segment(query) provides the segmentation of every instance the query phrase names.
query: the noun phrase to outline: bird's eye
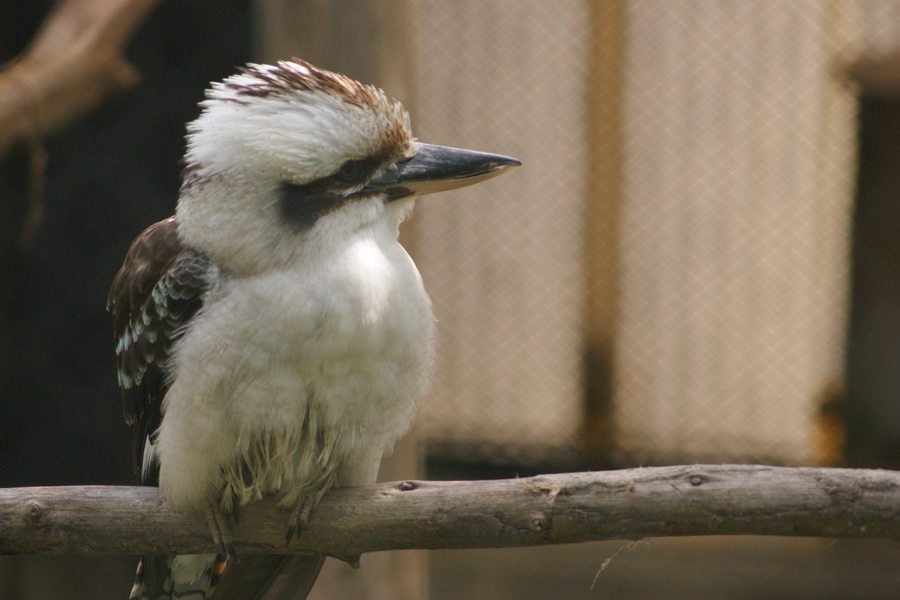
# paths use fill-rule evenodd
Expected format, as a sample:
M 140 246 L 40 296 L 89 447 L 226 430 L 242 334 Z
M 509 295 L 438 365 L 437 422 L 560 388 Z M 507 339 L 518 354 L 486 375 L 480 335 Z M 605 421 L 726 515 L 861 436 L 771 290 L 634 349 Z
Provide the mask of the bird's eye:
M 364 174 L 364 171 L 362 161 L 354 160 L 348 160 L 340 168 L 337 173 L 338 178 L 344 182 L 349 183 L 358 183 Z

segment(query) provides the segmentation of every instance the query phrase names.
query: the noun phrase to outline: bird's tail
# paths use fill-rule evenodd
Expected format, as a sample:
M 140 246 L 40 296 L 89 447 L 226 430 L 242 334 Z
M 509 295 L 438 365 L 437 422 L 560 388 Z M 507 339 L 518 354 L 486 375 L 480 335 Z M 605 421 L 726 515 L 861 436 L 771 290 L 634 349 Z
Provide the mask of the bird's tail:
M 215 590 L 210 596 L 210 600 L 305 600 L 311 590 L 325 559 L 325 555 L 305 556 L 258 555 L 242 555 L 238 562 L 228 564 Z
M 134 585 L 128 600 L 304 600 L 310 592 L 324 561 L 323 556 L 242 555 L 239 561 L 226 563 L 224 557 L 178 557 L 183 563 L 185 559 L 200 560 L 203 567 L 190 574 L 183 568 L 173 568 L 176 556 L 151 555 L 143 557 L 139 562 Z
M 144 555 L 139 562 L 134 583 L 129 600 L 206 600 L 216 587 L 225 565 L 225 557 L 209 555 L 186 556 L 162 555 Z M 182 561 L 179 569 L 175 564 L 176 560 Z M 185 566 L 186 561 L 191 567 L 190 573 Z

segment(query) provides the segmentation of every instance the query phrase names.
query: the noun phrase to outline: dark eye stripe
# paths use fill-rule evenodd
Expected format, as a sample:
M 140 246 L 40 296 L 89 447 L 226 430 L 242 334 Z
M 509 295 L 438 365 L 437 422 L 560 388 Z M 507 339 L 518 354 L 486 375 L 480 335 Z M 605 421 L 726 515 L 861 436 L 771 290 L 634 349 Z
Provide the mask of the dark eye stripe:
M 352 195 L 348 191 L 359 186 L 369 180 L 375 173 L 384 160 L 383 156 L 373 156 L 368 158 L 348 160 L 333 174 L 305 184 L 297 184 L 287 181 L 281 182 L 278 191 L 278 205 L 282 218 L 295 230 L 309 230 L 322 216 L 352 200 Z
M 282 181 L 278 191 L 278 206 L 282 217 L 293 229 L 302 230 L 310 229 L 319 218 L 338 207 L 346 201 L 344 197 L 319 185 L 308 184 L 300 185 Z

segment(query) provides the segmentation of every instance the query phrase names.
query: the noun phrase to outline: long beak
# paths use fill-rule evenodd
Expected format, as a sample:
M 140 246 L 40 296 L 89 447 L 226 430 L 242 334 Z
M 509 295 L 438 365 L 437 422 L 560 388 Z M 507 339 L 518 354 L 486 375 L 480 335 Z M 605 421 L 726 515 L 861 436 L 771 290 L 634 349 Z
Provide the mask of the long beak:
M 421 195 L 460 188 L 498 176 L 510 168 L 522 164 L 519 160 L 505 156 L 441 146 L 416 143 L 416 154 L 400 162 L 366 185 L 364 189 L 381 192 L 387 195 L 387 202 L 413 195 Z

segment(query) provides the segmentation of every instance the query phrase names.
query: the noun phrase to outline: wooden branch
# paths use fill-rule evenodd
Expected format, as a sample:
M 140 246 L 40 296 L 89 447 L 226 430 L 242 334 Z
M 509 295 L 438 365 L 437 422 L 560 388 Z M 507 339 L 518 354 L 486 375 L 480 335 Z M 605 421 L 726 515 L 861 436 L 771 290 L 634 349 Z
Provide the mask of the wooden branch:
M 746 465 L 697 465 L 549 475 L 509 480 L 445 482 L 408 481 L 334 490 L 324 497 L 289 553 L 318 552 L 353 560 L 361 553 L 393 549 L 414 549 L 507 547 L 649 537 L 739 534 L 900 539 L 900 472 L 855 469 L 793 468 Z M 27 553 L 194 553 L 215 551 L 204 517 L 171 511 L 157 488 L 75 486 L 0 489 L 0 554 Z M 270 499 L 243 508 L 234 531 L 237 552 L 286 553 L 283 541 L 289 514 Z
M 131 87 L 137 80 L 137 73 L 121 56 L 122 48 L 135 28 L 158 0 L 60 0 L 25 53 L 0 72 L 0 156 L 4 155 L 12 145 L 19 141 L 42 138 L 102 103 L 109 97 Z

